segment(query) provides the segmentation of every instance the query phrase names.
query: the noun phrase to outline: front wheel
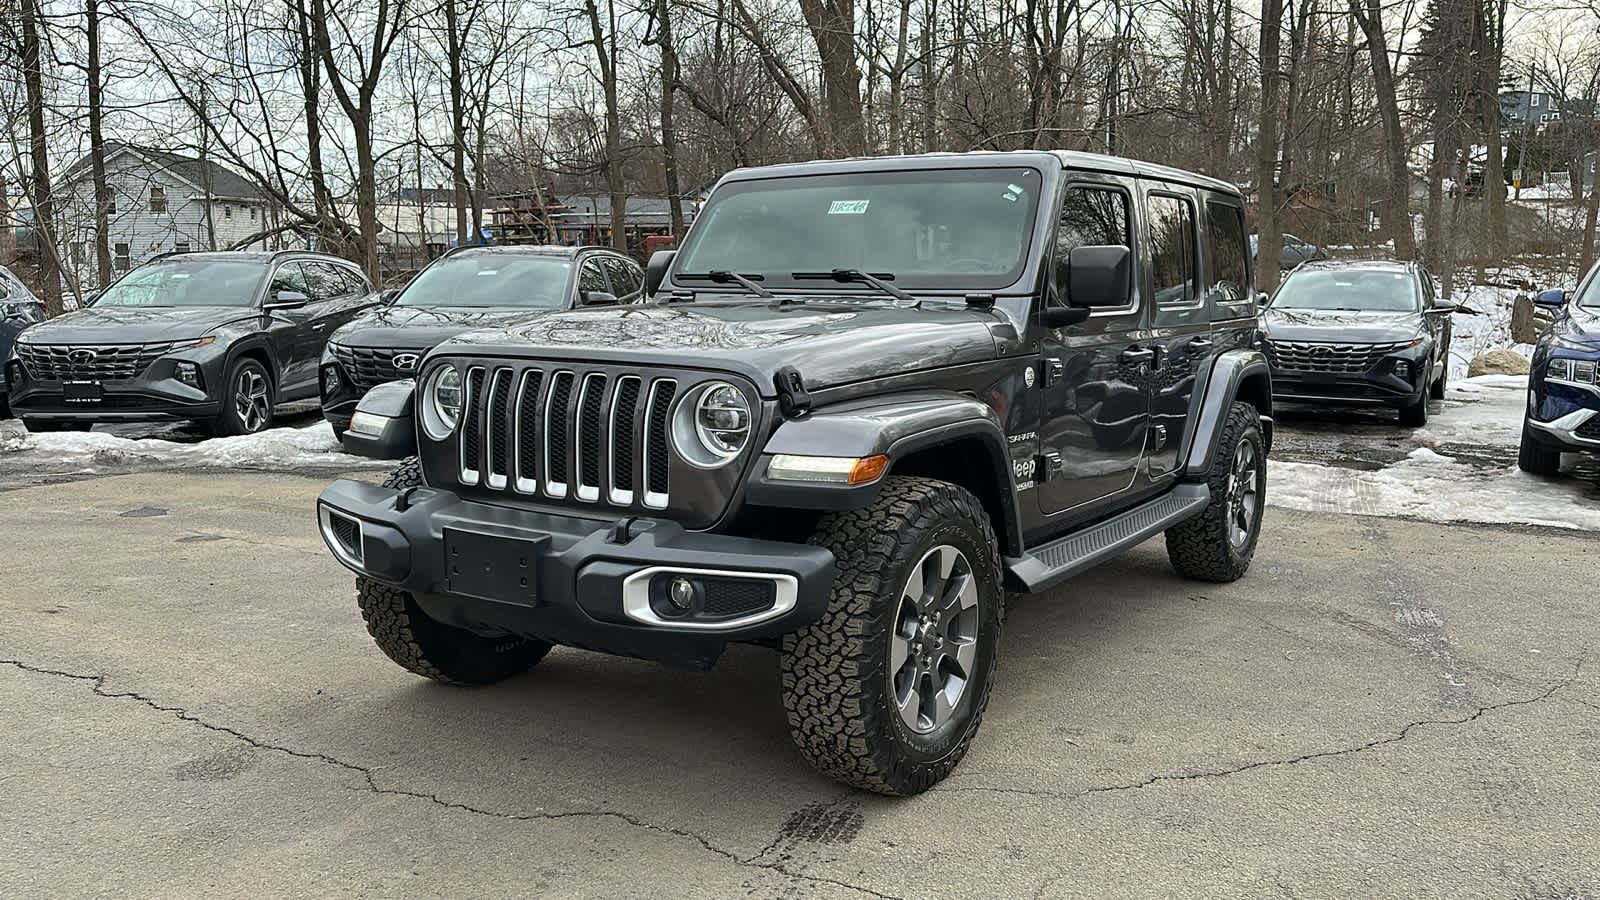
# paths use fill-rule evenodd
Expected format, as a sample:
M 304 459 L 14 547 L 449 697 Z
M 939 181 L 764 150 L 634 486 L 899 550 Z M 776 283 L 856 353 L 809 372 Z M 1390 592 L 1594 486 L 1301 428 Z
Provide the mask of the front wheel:
M 793 738 L 807 760 L 821 772 L 856 787 L 896 796 L 923 793 L 950 773 L 966 753 L 987 705 L 996 661 L 1004 598 L 996 539 L 983 506 L 971 493 L 953 484 L 924 478 L 890 477 L 875 502 L 863 509 L 827 516 L 819 525 L 811 542 L 831 549 L 837 561 L 833 592 L 822 619 L 784 638 L 781 664 L 783 697 Z
M 1415 403 L 1399 408 L 1399 421 L 1402 426 L 1413 428 L 1425 426 L 1429 419 L 1429 411 L 1428 406 L 1429 398 L 1425 390 Z
M 1219 583 L 1232 582 L 1243 576 L 1249 567 L 1259 539 L 1266 489 L 1266 454 L 1258 414 L 1252 405 L 1242 402 L 1233 403 L 1206 479 L 1212 500 L 1199 515 L 1171 527 L 1165 533 L 1169 561 L 1185 577 Z
M 270 427 L 273 421 L 275 407 L 273 385 L 266 368 L 257 360 L 242 356 L 231 365 L 223 387 L 222 410 L 215 422 L 214 430 L 221 435 L 242 435 L 258 433 Z
M 1518 466 L 1522 471 L 1541 476 L 1550 476 L 1559 473 L 1561 451 L 1543 444 L 1534 434 L 1524 421 L 1519 447 Z

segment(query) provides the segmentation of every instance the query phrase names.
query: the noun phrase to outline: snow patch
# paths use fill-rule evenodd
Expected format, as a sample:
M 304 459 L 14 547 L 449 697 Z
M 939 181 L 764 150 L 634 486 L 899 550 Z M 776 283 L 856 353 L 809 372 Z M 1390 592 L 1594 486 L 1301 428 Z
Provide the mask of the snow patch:
M 297 428 L 276 428 L 252 435 L 213 438 L 195 443 L 181 443 L 153 438 L 135 439 L 99 432 L 64 432 L 28 433 L 17 420 L 0 422 L 0 453 L 29 453 L 62 465 L 95 468 L 140 464 L 178 464 L 198 466 L 292 470 L 299 467 L 388 468 L 392 463 L 345 454 L 325 422 Z
M 1519 445 L 1528 381 L 1528 376 L 1485 375 L 1452 383 L 1448 388 L 1442 409 L 1430 421 L 1428 425 L 1413 432 L 1414 439 L 1428 445 L 1453 444 L 1515 450 Z
M 1600 505 L 1580 497 L 1573 484 L 1530 476 L 1515 468 L 1485 469 L 1459 464 L 1444 465 L 1415 455 L 1378 471 L 1365 472 L 1305 463 L 1273 462 L 1268 465 L 1268 504 L 1303 511 L 1382 516 L 1407 516 L 1435 522 L 1470 522 L 1539 525 L 1588 530 L 1600 529 Z

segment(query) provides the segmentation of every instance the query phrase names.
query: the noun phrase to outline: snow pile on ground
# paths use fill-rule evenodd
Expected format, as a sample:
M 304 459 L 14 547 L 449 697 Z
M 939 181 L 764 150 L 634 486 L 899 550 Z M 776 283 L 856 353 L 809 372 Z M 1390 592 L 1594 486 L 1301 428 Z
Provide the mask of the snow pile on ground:
M 1600 504 L 1587 497 L 1582 483 L 1571 474 L 1549 479 L 1524 474 L 1513 464 L 1482 466 L 1460 461 L 1435 451 L 1437 446 L 1476 447 L 1513 457 L 1519 443 L 1527 385 L 1526 376 L 1489 375 L 1454 383 L 1428 425 L 1410 434 L 1423 445 L 1411 451 L 1405 459 L 1375 471 L 1281 461 L 1269 463 L 1268 504 L 1306 511 L 1382 516 L 1408 516 L 1430 521 L 1545 525 L 1581 529 L 1600 529 Z
M 1478 314 L 1458 312 L 1451 315 L 1453 324 L 1450 360 L 1450 379 L 1465 378 L 1470 360 L 1475 356 L 1493 349 L 1509 349 L 1531 359 L 1533 345 L 1514 343 L 1511 332 L 1511 322 L 1515 297 L 1532 292 L 1518 284 L 1532 284 L 1541 289 L 1550 286 L 1558 286 L 1559 279 L 1537 273 L 1525 266 L 1487 270 L 1486 278 L 1491 284 L 1472 284 L 1455 290 L 1451 299 Z
M 93 469 L 142 464 L 173 464 L 199 466 L 287 470 L 303 467 L 340 468 L 388 467 L 393 464 L 345 454 L 326 423 L 320 422 L 300 428 L 275 428 L 253 435 L 214 438 L 194 443 L 181 443 L 151 438 L 135 439 L 99 432 L 74 432 L 28 433 L 17 420 L 0 422 L 0 453 L 26 453 L 63 466 Z

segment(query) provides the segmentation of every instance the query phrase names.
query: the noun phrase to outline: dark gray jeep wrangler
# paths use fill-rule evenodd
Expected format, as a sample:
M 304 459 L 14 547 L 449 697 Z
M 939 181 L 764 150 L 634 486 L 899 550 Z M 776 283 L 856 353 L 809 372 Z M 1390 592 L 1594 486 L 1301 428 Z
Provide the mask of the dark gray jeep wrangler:
M 411 672 L 451 683 L 488 683 L 528 670 L 558 644 L 704 668 L 732 641 L 765 645 L 780 651 L 785 709 L 800 752 L 822 772 L 871 791 L 914 795 L 951 773 L 975 734 L 991 689 L 1007 592 L 1040 592 L 1161 532 L 1179 574 L 1222 583 L 1244 575 L 1259 538 L 1271 428 L 1268 362 L 1251 347 L 1256 314 L 1241 198 L 1234 186 L 1199 175 L 1116 158 L 1068 153 L 1020 152 L 835 161 L 737 171 L 721 180 L 680 251 L 651 259 L 647 305 L 560 312 L 508 329 L 471 332 L 434 348 L 419 368 L 415 409 L 418 452 L 381 486 L 339 480 L 319 500 L 320 531 L 337 559 L 358 574 L 359 603 L 379 647 Z

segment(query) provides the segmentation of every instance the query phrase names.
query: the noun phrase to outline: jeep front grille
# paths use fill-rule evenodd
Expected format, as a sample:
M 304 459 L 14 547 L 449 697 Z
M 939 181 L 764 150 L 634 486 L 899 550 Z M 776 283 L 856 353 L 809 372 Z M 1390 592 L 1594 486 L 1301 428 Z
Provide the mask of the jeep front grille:
M 1269 357 L 1274 365 L 1284 370 L 1344 374 L 1357 374 L 1364 373 L 1386 356 L 1411 346 L 1410 342 L 1373 344 L 1359 343 L 1319 343 L 1270 340 L 1266 342 Z
M 139 377 L 160 357 L 172 351 L 176 345 L 171 342 L 132 344 L 56 345 L 16 342 L 15 350 L 24 367 L 34 379 L 44 381 L 78 380 L 123 381 Z
M 327 347 L 347 378 L 356 389 L 363 393 L 380 383 L 410 378 L 415 374 L 414 362 L 410 368 L 401 369 L 395 365 L 395 358 L 401 356 L 412 356 L 420 359 L 426 352 L 426 348 L 362 348 L 330 343 Z
M 567 369 L 514 368 L 506 366 L 473 366 L 467 369 L 458 473 L 461 484 L 517 494 L 626 507 L 637 504 L 654 510 L 667 508 L 670 489 L 669 410 L 678 385 L 676 379 Z

